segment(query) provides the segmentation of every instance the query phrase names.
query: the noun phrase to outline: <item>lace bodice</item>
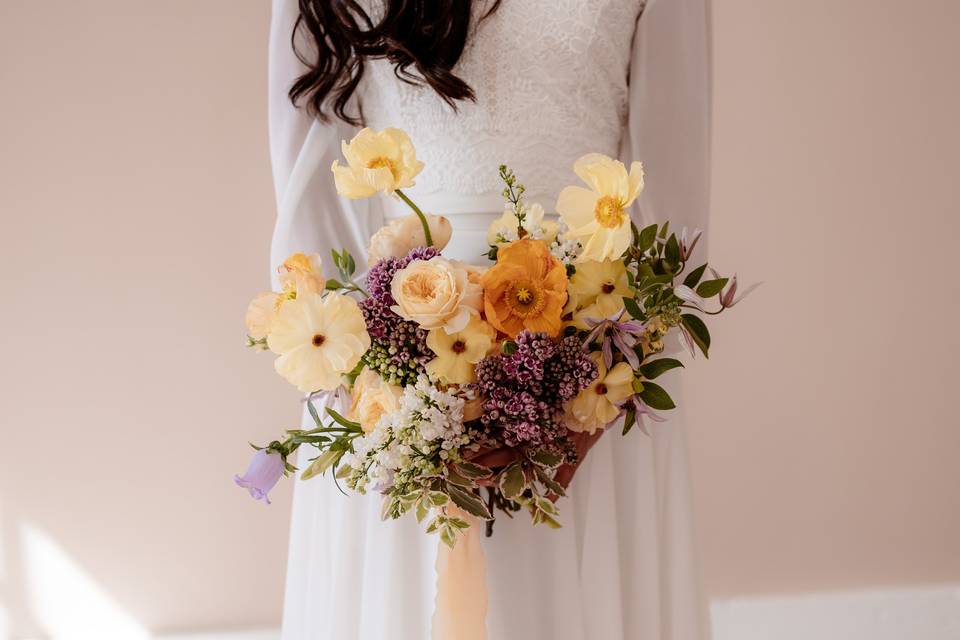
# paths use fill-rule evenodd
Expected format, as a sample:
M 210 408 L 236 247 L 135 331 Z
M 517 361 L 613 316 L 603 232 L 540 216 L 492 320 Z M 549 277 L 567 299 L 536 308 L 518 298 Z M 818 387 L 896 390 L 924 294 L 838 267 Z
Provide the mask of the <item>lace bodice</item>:
M 430 89 L 402 82 L 395 77 L 393 66 L 383 59 L 370 62 L 360 94 L 366 123 L 377 130 L 391 125 L 407 130 L 426 165 L 410 192 L 425 209 L 438 213 L 492 212 L 503 209 L 502 186 L 497 174 L 498 164 L 507 163 L 528 187 L 527 198 L 552 212 L 559 190 L 576 180 L 572 172 L 573 161 L 585 152 L 596 151 L 616 157 L 627 111 L 627 81 L 634 29 L 645 0 L 504 0 L 496 13 L 475 25 L 455 72 L 475 89 L 477 103 L 461 102 L 456 112 Z M 482 2 L 475 12 L 486 11 Z

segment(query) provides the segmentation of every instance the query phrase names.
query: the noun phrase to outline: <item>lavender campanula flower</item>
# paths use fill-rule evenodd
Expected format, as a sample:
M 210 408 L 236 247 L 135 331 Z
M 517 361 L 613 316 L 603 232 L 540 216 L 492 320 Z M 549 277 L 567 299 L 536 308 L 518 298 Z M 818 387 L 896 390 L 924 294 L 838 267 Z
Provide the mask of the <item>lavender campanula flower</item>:
M 234 480 L 237 485 L 248 490 L 251 496 L 257 500 L 262 500 L 270 504 L 268 493 L 276 484 L 283 473 L 285 468 L 285 462 L 283 457 L 280 453 L 266 449 L 260 449 L 254 455 L 244 476 L 235 476 Z
M 613 366 L 613 348 L 620 352 L 633 369 L 637 369 L 640 365 L 640 360 L 634 349 L 645 330 L 644 324 L 632 320 L 624 322 L 618 321 L 623 313 L 619 312 L 612 317 L 600 320 L 591 318 L 584 319 L 587 326 L 592 329 L 584 342 L 584 346 L 596 340 L 601 340 L 601 348 L 605 365 L 608 369 Z

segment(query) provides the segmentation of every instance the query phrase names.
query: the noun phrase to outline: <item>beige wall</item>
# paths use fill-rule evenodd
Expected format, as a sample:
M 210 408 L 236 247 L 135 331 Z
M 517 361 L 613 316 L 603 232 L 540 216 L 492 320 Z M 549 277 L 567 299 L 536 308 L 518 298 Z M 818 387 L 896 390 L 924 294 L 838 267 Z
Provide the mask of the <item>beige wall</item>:
M 12 2 L 0 4 L 0 197 L 3 288 L 2 459 L 0 466 L 0 631 L 38 626 L 57 604 L 44 601 L 78 583 L 99 598 L 90 606 L 112 607 L 148 630 L 276 624 L 281 604 L 290 491 L 279 489 L 270 508 L 249 501 L 229 480 L 245 464 L 245 439 L 262 440 L 297 417 L 296 396 L 272 373 L 268 358 L 243 351 L 240 320 L 248 295 L 265 285 L 272 204 L 265 130 L 265 47 L 269 7 L 264 2 Z M 948 243 L 957 237 L 958 52 L 952 41 L 960 7 L 952 2 L 716 0 L 713 256 L 718 264 L 767 283 L 749 302 L 716 323 L 713 359 L 690 368 L 691 453 L 707 585 L 714 596 L 960 580 L 960 520 L 957 421 L 948 405 L 959 379 L 955 330 L 959 310 Z

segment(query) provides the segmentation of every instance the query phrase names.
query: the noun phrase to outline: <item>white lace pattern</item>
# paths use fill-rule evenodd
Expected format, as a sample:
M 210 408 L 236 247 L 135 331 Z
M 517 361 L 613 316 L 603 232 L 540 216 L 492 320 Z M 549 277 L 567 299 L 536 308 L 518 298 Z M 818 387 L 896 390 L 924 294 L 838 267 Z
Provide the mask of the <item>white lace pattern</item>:
M 577 182 L 571 167 L 577 157 L 592 150 L 616 157 L 627 111 L 627 81 L 634 29 L 645 0 L 504 0 L 496 13 L 476 25 L 455 71 L 476 91 L 477 103 L 461 102 L 456 112 L 430 89 L 399 81 L 390 62 L 378 59 L 368 65 L 361 96 L 366 123 L 376 129 L 394 125 L 408 131 L 426 167 L 411 192 L 422 206 L 437 213 L 493 212 L 502 209 L 502 185 L 497 174 L 498 164 L 507 163 L 528 187 L 527 199 L 552 210 L 561 187 Z M 474 11 L 484 12 L 483 4 Z

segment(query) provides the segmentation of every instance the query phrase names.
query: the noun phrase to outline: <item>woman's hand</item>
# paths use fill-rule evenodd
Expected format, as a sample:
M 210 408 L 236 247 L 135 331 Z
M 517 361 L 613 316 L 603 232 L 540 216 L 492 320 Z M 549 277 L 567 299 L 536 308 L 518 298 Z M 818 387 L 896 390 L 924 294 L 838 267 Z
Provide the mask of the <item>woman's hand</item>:
M 570 437 L 576 447 L 578 462 L 572 465 L 568 464 L 560 465 L 554 478 L 565 490 L 569 486 L 578 468 L 590 450 L 603 434 L 605 430 L 601 429 L 593 433 L 572 433 Z M 493 469 L 503 468 L 512 462 L 518 459 L 519 455 L 515 449 L 508 447 L 503 447 L 495 449 L 482 449 L 467 457 L 469 461 L 479 465 Z M 489 487 L 495 485 L 495 478 L 477 480 L 476 485 Z M 550 499 L 554 502 L 560 497 L 556 495 L 550 495 Z

